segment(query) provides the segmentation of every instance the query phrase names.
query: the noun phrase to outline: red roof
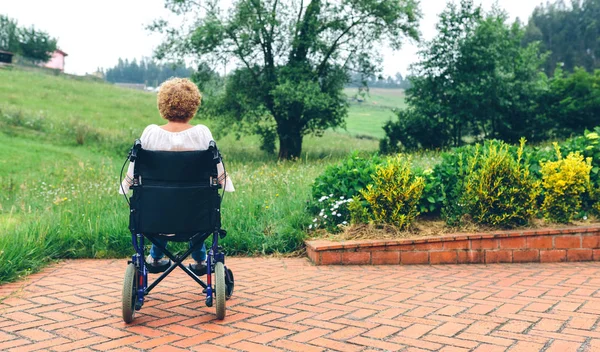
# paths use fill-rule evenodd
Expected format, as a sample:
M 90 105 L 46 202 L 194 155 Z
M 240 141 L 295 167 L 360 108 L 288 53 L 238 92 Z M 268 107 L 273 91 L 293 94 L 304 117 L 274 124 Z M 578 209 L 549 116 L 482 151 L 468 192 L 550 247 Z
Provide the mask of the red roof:
M 66 57 L 67 56 L 69 55 L 65 52 L 59 49 L 57 49 L 54 51 L 60 54 L 61 54 Z

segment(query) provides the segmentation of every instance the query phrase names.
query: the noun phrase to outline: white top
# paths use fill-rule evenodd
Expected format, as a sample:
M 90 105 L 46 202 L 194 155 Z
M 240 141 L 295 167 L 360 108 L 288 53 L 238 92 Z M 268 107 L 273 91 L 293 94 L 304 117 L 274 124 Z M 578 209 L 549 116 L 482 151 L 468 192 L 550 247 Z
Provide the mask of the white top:
M 184 131 L 176 132 L 170 132 L 160 128 L 157 124 L 153 124 L 146 127 L 140 138 L 142 146 L 146 150 L 169 151 L 207 150 L 213 137 L 209 129 L 203 125 L 197 125 Z M 123 189 L 128 191 L 133 178 L 134 162 L 130 162 L 126 177 L 122 182 L 121 186 L 118 193 L 123 194 Z M 220 162 L 217 166 L 219 178 L 225 180 L 225 191 L 232 192 L 235 190 L 232 182 L 228 175 L 223 177 L 224 171 L 223 166 Z M 222 185 L 224 181 L 220 181 Z

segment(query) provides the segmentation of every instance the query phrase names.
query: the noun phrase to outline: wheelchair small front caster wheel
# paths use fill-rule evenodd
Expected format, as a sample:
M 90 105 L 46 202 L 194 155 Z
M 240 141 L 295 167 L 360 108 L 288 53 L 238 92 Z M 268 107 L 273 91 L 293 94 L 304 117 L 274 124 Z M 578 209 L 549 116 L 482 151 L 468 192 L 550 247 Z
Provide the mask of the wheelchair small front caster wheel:
M 213 297 L 207 297 L 205 301 L 206 306 L 208 307 L 212 307 L 213 303 Z

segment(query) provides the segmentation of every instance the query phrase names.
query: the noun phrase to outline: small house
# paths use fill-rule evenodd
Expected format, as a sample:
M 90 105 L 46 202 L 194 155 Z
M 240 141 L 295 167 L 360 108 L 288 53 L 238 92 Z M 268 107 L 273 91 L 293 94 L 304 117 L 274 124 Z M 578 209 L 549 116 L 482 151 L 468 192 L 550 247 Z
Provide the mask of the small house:
M 49 61 L 43 64 L 42 66 L 48 68 L 59 70 L 64 73 L 65 61 L 65 57 L 69 55 L 63 51 L 59 49 L 58 49 L 53 52 L 53 53 Z
M 0 63 L 11 64 L 12 62 L 13 53 L 6 51 L 4 51 L 0 50 Z

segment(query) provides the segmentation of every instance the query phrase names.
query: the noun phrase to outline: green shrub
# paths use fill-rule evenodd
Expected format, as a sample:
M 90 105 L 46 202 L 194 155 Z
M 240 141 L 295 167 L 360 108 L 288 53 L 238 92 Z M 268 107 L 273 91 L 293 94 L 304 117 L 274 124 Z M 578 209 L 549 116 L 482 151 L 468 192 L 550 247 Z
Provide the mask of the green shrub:
M 359 194 L 359 191 L 372 181 L 371 176 L 375 171 L 377 166 L 383 162 L 382 158 L 376 154 L 369 157 L 361 157 L 358 152 L 354 152 L 349 156 L 338 163 L 327 167 L 321 175 L 316 178 L 312 186 L 312 196 L 315 201 L 322 197 L 331 195 L 337 197 L 342 197 L 349 199 Z
M 351 218 L 355 221 L 365 222 L 366 218 L 370 222 L 380 225 L 385 224 L 391 224 L 401 229 L 405 229 L 409 227 L 419 213 L 417 206 L 422 195 L 425 183 L 422 177 L 415 176 L 410 167 L 410 159 L 399 155 L 389 159 L 386 164 L 378 166 L 376 171 L 372 178 L 374 182 L 359 192 L 361 196 L 367 204 L 357 197 L 350 204 Z
M 478 145 L 474 154 L 469 157 L 467 174 L 463 184 L 464 190 L 460 198 L 459 203 L 471 217 L 475 223 L 500 227 L 510 227 L 526 225 L 535 213 L 536 199 L 539 192 L 539 184 L 530 174 L 528 167 L 523 166 L 521 162 L 523 155 L 525 140 L 522 139 L 516 158 L 510 153 L 508 144 L 502 143 L 490 143 L 481 150 Z
M 590 158 L 592 168 L 590 174 L 590 181 L 595 188 L 600 187 L 600 125 L 592 131 L 586 130 L 583 136 L 579 136 L 569 139 L 560 146 L 563 153 L 568 155 L 570 153 L 579 152 L 585 159 Z
M 430 119 L 420 114 L 414 109 L 399 109 L 394 111 L 398 118 L 396 121 L 391 120 L 387 121 L 383 127 L 386 136 L 379 143 L 380 152 L 384 154 L 391 154 L 403 151 L 412 151 L 420 148 L 433 149 L 440 148 L 445 145 L 449 138 L 448 134 L 444 132 L 440 122 L 434 119 Z
M 425 183 L 421 198 L 420 198 L 418 206 L 419 214 L 439 215 L 444 199 L 442 192 L 440 179 L 437 176 L 432 169 L 426 169 L 416 168 L 414 170 L 415 176 L 422 177 Z
M 442 154 L 442 161 L 434 167 L 433 174 L 439 183 L 439 195 L 437 204 L 441 209 L 441 214 L 449 226 L 455 226 L 459 224 L 464 212 L 463 207 L 459 204 L 459 200 L 464 190 L 463 183 L 468 171 L 468 158 L 472 156 L 476 150 L 474 146 L 464 146 Z M 494 143 L 493 141 L 487 143 Z
M 590 185 L 590 193 L 591 207 L 590 212 L 596 216 L 600 216 L 600 188 L 594 188 L 594 187 Z
M 323 173 L 316 178 L 312 186 L 312 200 L 309 204 L 309 210 L 315 217 L 310 229 L 324 228 L 333 233 L 338 232 L 342 226 L 347 224 L 350 220 L 350 213 L 348 207 L 349 201 L 371 182 L 371 177 L 375 172 L 377 166 L 385 161 L 376 154 L 369 157 L 362 157 L 356 151 L 349 156 L 338 163 L 327 167 Z
M 590 172 L 592 168 L 590 158 L 586 159 L 578 152 L 568 154 L 566 158 L 562 158 L 559 146 L 555 142 L 555 147 L 558 160 L 546 162 L 542 164 L 542 171 L 544 195 L 544 200 L 542 204 L 542 211 L 545 218 L 551 221 L 562 223 L 568 223 L 582 210 L 582 201 L 581 197 L 590 190 Z

